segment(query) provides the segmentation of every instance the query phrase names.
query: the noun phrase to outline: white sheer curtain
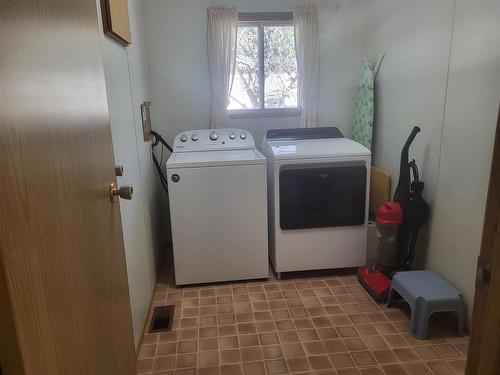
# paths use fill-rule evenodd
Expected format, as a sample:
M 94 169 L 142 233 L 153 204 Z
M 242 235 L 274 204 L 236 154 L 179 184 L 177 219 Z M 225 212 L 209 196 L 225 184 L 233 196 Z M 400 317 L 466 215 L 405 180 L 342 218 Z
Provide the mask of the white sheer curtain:
M 214 128 L 227 126 L 228 122 L 227 107 L 234 74 L 236 54 L 236 44 L 238 13 L 237 9 L 232 7 L 215 6 L 208 8 L 208 59 L 211 89 L 210 128 Z
M 319 71 L 319 38 L 317 10 L 315 6 L 307 6 L 294 9 L 293 20 L 295 32 L 296 49 L 298 72 L 299 89 L 301 109 L 301 127 L 316 127 L 318 114 L 318 93 Z

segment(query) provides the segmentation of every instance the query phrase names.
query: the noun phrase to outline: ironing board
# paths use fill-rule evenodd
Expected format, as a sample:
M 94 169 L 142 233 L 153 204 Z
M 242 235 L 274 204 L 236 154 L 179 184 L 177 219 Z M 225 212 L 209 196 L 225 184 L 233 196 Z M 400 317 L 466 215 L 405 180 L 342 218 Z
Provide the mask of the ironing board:
M 353 128 L 352 135 L 353 139 L 371 150 L 372 148 L 372 138 L 374 115 L 374 72 L 371 64 L 366 58 L 362 67 L 360 85 L 353 118 Z

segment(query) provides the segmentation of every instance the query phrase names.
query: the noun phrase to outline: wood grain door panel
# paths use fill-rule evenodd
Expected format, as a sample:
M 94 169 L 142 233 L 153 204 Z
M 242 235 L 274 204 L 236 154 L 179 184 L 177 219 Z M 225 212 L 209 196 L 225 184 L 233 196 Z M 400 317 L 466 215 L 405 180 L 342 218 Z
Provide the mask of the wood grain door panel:
M 9 300 L 7 313 L 14 323 L 17 353 L 22 360 L 25 374 L 76 375 L 135 374 L 135 358 L 119 205 L 110 203 L 107 184 L 115 181 L 113 153 L 109 123 L 95 0 L 8 0 L 2 2 L 0 13 L 1 66 L 0 79 L 2 86 L 0 93 L 0 169 L 2 176 L 0 187 L 0 246 L 5 294 L 1 295 Z M 1 349 L 0 358 L 5 374 L 18 374 L 19 367 Z

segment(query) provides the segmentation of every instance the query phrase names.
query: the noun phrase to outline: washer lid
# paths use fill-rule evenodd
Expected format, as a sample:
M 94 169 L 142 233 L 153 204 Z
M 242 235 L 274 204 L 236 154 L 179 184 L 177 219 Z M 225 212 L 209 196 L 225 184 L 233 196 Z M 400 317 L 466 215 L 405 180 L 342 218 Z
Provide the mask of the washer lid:
M 166 164 L 167 168 L 185 168 L 207 166 L 221 166 L 244 165 L 266 164 L 266 159 L 257 149 L 245 149 L 243 150 L 209 151 L 187 152 L 174 152 L 168 159 Z
M 275 160 L 296 159 L 329 158 L 361 156 L 370 156 L 371 152 L 364 146 L 350 139 L 344 138 L 330 138 L 326 139 L 315 139 L 301 140 L 279 141 L 264 141 L 263 148 L 267 156 Z

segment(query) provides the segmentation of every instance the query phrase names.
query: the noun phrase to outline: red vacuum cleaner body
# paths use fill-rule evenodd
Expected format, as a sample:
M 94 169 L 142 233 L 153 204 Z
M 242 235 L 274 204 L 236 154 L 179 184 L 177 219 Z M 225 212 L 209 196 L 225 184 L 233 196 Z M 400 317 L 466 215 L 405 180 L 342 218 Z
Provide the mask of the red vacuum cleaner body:
M 386 202 L 378 209 L 376 218 L 378 247 L 378 256 L 376 264 L 363 267 L 358 270 L 358 279 L 363 286 L 377 302 L 383 302 L 387 299 L 391 285 L 391 280 L 388 275 L 392 273 L 397 266 L 398 254 L 398 230 L 403 221 L 403 214 L 401 206 L 398 202 Z

